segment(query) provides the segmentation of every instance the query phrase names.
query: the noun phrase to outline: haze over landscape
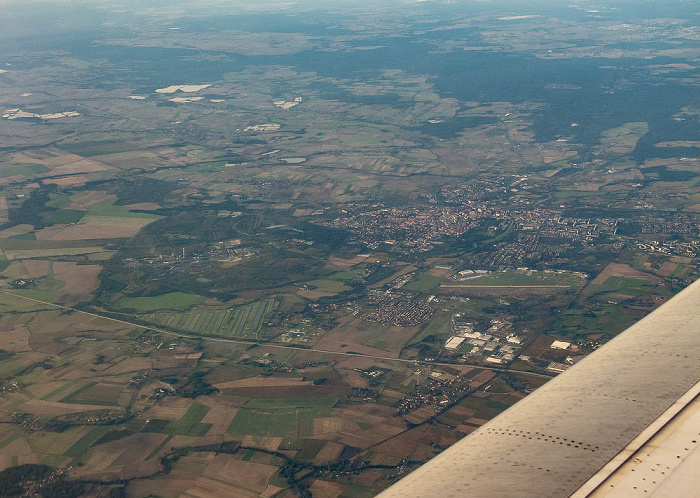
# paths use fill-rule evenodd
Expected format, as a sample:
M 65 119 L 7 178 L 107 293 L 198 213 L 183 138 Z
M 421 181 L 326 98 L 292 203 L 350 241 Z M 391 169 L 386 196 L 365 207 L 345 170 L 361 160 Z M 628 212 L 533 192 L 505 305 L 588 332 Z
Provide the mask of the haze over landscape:
M 9 496 L 179 497 L 371 497 L 381 491 L 572 366 L 698 278 L 700 191 L 700 8 L 695 1 L 442 1 L 334 2 L 280 1 L 34 2 L 2 0 L 0 12 L 0 495 Z

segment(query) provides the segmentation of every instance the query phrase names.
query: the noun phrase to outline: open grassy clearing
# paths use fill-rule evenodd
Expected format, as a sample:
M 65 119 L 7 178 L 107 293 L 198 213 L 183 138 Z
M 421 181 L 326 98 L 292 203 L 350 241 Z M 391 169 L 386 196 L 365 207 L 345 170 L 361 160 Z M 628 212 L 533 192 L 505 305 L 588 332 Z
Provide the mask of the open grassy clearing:
M 41 174 L 50 171 L 46 166 L 35 163 L 19 163 L 15 164 L 0 167 L 0 178 L 7 178 L 15 176 L 21 176 L 24 178 L 30 178 L 38 174 Z
M 61 432 L 53 432 L 45 431 L 33 433 L 27 436 L 27 440 L 35 453 L 40 454 L 47 454 L 62 455 L 91 429 L 83 427 L 73 427 Z
M 21 296 L 41 301 L 48 302 L 53 302 L 55 299 L 55 291 L 46 291 L 31 289 L 19 289 L 12 291 Z
M 48 267 L 46 275 L 44 277 L 37 280 L 35 285 L 35 289 L 41 291 L 57 291 L 61 289 L 66 285 L 65 281 L 57 279 L 55 275 L 54 268 L 54 261 L 48 261 Z
M 63 209 L 58 210 L 45 213 L 45 217 L 47 221 L 51 224 L 67 224 L 76 223 L 82 219 L 87 212 L 79 210 Z
M 138 218 L 153 221 L 161 218 L 161 216 L 147 213 L 137 212 L 131 211 L 129 207 L 125 206 L 114 205 L 112 201 L 108 201 L 92 205 L 88 209 L 89 215 L 97 217 L 107 217 L 130 218 Z
M 649 131 L 649 126 L 647 122 L 629 122 L 621 126 L 605 130 L 601 135 L 601 141 L 606 147 L 610 148 L 611 152 L 619 154 L 631 153 L 634 149 L 639 139 Z
M 439 286 L 443 279 L 430 274 L 427 272 L 420 275 L 417 279 L 413 280 L 406 284 L 403 288 L 407 290 L 420 292 L 425 293 L 430 293 Z
M 293 438 L 298 437 L 305 437 L 313 435 L 314 418 L 331 418 L 334 414 L 330 409 L 337 401 L 337 397 L 323 397 L 269 398 L 254 398 L 249 400 L 238 412 L 232 421 L 227 431 L 230 434 Z
M 13 290 L 18 294 L 36 299 L 52 302 L 56 302 L 56 293 L 66 287 L 66 281 L 57 277 L 54 271 L 54 261 L 30 260 L 24 260 L 22 261 L 13 261 L 0 275 L 9 280 L 13 280 L 21 278 L 33 280 L 28 287 Z
M 340 271 L 328 276 L 327 278 L 332 280 L 349 281 L 353 281 L 363 276 L 364 271 L 360 270 L 353 271 L 347 270 L 343 271 Z
M 197 295 L 178 292 L 173 292 L 157 296 L 145 297 L 123 297 L 116 302 L 117 306 L 123 309 L 132 310 L 139 312 L 146 312 L 165 309 L 185 309 L 205 302 L 207 298 Z
M 272 410 L 290 408 L 329 408 L 334 406 L 339 398 L 325 396 L 327 397 L 306 397 L 284 398 L 253 398 L 245 403 L 244 408 L 249 409 Z
M 585 290 L 591 294 L 599 292 L 608 293 L 617 293 L 632 296 L 637 296 L 645 294 L 652 294 L 666 296 L 672 296 L 671 290 L 665 286 L 660 286 L 655 282 L 648 280 L 633 278 L 628 278 L 616 276 L 609 276 L 602 285 L 591 285 Z
M 333 414 L 327 409 L 303 408 L 305 409 L 294 408 L 265 410 L 261 409 L 250 409 L 242 408 L 238 412 L 226 432 L 233 435 L 247 435 L 271 437 L 283 437 L 287 438 L 304 437 L 313 435 L 313 420 L 318 417 L 329 417 Z
M 337 280 L 325 279 L 319 279 L 307 282 L 307 286 L 313 287 L 320 292 L 331 294 L 335 294 L 351 289 L 347 286 L 341 282 Z
M 314 300 L 325 297 L 332 296 L 344 291 L 350 290 L 351 289 L 340 280 L 322 279 L 317 279 L 306 283 L 307 288 L 299 290 L 297 294 L 305 298 Z

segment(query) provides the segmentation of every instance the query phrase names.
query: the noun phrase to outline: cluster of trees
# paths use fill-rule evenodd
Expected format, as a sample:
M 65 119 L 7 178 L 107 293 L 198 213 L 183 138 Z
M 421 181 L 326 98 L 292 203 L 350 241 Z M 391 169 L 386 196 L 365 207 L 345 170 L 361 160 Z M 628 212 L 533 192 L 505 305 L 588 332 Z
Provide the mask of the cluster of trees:
M 196 371 L 189 375 L 187 384 L 186 384 L 181 388 L 177 390 L 177 395 L 187 398 L 191 398 L 193 399 L 203 395 L 208 395 L 219 391 L 213 387 L 205 380 L 206 372 Z
M 6 469 L 0 473 L 0 497 L 20 496 L 30 492 L 34 496 L 40 496 L 46 498 L 72 498 L 82 495 L 86 489 L 86 483 L 76 480 L 69 480 L 62 474 L 57 473 L 54 469 L 46 465 L 32 464 L 24 464 Z

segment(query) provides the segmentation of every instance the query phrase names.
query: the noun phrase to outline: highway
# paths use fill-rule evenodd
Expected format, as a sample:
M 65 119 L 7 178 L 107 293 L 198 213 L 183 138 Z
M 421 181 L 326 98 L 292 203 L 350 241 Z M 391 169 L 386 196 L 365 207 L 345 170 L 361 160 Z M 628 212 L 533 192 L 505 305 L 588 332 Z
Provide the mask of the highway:
M 0 290 L 0 294 L 2 294 L 67 311 L 73 312 L 129 326 L 183 338 L 235 344 L 250 346 L 258 346 L 272 348 L 305 351 L 349 357 L 357 357 L 427 366 L 466 366 L 499 372 L 506 372 L 542 378 L 551 379 L 552 376 L 544 374 L 477 364 L 461 363 L 457 364 L 451 363 L 417 360 L 386 356 L 374 355 L 352 352 L 343 352 L 314 348 L 307 348 L 291 345 L 244 341 L 240 340 L 207 336 L 202 336 L 172 331 L 152 326 L 148 326 L 99 314 L 36 299 L 24 296 L 5 290 Z

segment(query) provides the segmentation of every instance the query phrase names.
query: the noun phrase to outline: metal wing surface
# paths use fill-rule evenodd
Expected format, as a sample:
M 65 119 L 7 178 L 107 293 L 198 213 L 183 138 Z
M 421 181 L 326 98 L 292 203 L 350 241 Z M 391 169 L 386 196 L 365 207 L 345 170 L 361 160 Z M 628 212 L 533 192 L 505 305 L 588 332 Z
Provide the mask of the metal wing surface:
M 700 496 L 700 449 L 700 402 L 695 399 L 700 389 L 700 284 L 699 280 L 583 360 L 383 492 L 380 497 L 563 497 L 572 496 Z

